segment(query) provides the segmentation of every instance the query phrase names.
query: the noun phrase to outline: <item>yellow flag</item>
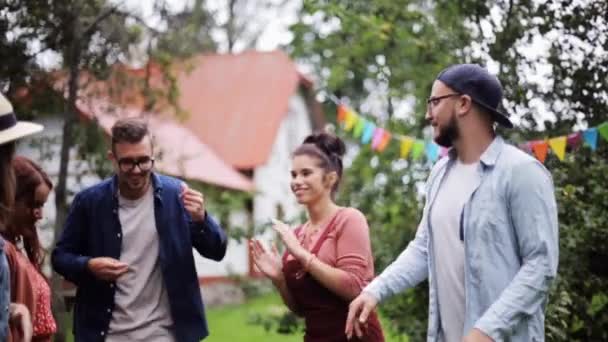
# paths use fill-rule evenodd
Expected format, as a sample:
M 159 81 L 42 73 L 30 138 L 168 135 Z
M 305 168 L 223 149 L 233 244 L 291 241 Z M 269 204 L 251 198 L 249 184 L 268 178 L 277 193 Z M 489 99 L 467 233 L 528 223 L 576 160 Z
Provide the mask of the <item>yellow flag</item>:
M 560 161 L 564 160 L 567 141 L 567 137 L 565 136 L 561 136 L 563 137 L 560 137 L 549 139 L 549 144 L 551 148 L 559 159 Z
M 351 110 L 348 110 L 346 117 L 344 129 L 346 131 L 350 131 L 358 121 L 358 115 Z
M 401 139 L 400 154 L 401 158 L 406 159 L 411 150 L 414 143 L 414 139 L 407 137 L 405 137 Z

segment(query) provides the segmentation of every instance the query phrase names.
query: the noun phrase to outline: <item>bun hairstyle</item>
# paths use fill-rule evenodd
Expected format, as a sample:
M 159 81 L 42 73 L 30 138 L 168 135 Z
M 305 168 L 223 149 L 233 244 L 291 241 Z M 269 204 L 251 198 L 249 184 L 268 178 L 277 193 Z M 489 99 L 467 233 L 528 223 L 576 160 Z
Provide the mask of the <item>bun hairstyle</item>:
M 293 156 L 306 155 L 316 157 L 320 162 L 319 166 L 327 172 L 336 171 L 338 178 L 332 189 L 332 196 L 336 192 L 343 173 L 343 167 L 342 158 L 346 150 L 344 142 L 338 137 L 331 133 L 323 132 L 317 132 L 306 137 L 301 145 L 294 151 Z

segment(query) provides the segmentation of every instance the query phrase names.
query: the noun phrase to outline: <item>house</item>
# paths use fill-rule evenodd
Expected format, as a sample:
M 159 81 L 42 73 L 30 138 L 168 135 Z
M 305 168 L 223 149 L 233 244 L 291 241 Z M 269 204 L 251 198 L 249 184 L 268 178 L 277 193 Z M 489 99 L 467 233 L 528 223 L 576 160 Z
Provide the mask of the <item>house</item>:
M 174 112 L 174 107 L 158 104 L 147 111 L 143 100 L 127 91 L 115 95 L 123 99 L 118 102 L 114 96 L 102 96 L 99 88 L 80 99 L 77 106 L 82 118 L 97 123 L 107 131 L 117 117 L 123 115 L 144 115 L 150 118 L 150 126 L 163 152 L 157 167 L 162 172 L 188 179 L 194 179 L 226 189 L 254 192 L 247 210 L 231 213 L 228 225 L 250 227 L 268 222 L 270 218 L 279 217 L 285 219 L 296 218 L 302 213 L 291 193 L 289 167 L 291 153 L 312 130 L 321 129 L 325 123 L 320 104 L 315 99 L 312 83 L 298 72 L 294 63 L 282 51 L 266 52 L 249 51 L 234 55 L 202 55 L 177 66 L 175 71 L 180 113 Z M 202 284 L 229 279 L 232 275 L 255 276 L 247 244 L 231 241 L 225 260 L 219 263 L 203 259 L 194 252 L 197 268 Z M 20 146 L 20 152 L 40 161 L 53 179 L 57 178 L 58 157 L 43 158 L 52 155 L 53 150 L 58 151 L 61 133 L 61 117 L 47 117 L 41 121 L 46 127 L 44 134 L 34 137 Z M 68 185 L 72 193 L 99 180 L 72 151 Z M 154 66 L 142 69 L 130 69 L 120 66 L 131 77 L 155 74 Z M 47 204 L 46 211 L 49 223 L 54 219 L 52 196 Z M 53 237 L 45 230 L 46 246 Z M 157 79 L 152 78 L 151 84 L 162 85 Z

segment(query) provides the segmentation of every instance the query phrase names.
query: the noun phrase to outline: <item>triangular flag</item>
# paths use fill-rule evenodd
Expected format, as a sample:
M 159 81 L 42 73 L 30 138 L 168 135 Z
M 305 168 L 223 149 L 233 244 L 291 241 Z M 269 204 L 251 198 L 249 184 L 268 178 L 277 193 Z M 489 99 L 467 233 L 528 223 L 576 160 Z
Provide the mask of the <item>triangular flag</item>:
M 425 146 L 424 143 L 424 141 L 418 140 L 416 140 L 412 148 L 412 156 L 413 160 L 417 160 L 421 156 Z
M 561 161 L 563 161 L 565 156 L 566 145 L 567 141 L 567 137 L 566 136 L 562 136 L 562 137 L 553 138 L 549 140 L 549 144 L 551 148 L 559 159 Z
M 341 104 L 340 103 L 337 107 L 337 121 L 338 123 L 342 123 L 345 121 L 347 114 L 348 109 L 347 108 L 345 105 Z
M 400 153 L 401 158 L 407 158 L 408 155 L 414 143 L 414 139 L 407 137 L 401 138 Z
M 576 147 L 581 143 L 582 137 L 581 133 L 579 132 L 575 132 L 577 133 L 572 133 L 568 135 L 567 140 L 567 145 L 572 147 Z
M 357 122 L 358 120 L 358 116 L 354 111 L 350 110 L 348 110 L 346 115 L 344 130 L 348 132 L 349 131 L 352 129 Z
M 373 136 L 376 127 L 375 124 L 374 124 L 370 122 L 366 122 L 366 123 L 361 139 L 361 143 L 364 144 L 368 144 L 371 140 Z
M 432 162 L 434 162 L 438 159 L 439 155 L 439 145 L 432 141 L 426 142 L 426 146 L 425 150 L 427 158 Z
M 583 133 L 583 139 L 586 145 L 590 146 L 591 149 L 595 151 L 597 148 L 597 141 L 598 135 L 597 128 L 592 128 L 585 130 Z
M 391 133 L 387 131 L 384 131 L 384 133 L 378 146 L 377 149 L 380 152 L 384 151 L 391 139 Z
M 530 142 L 526 142 L 518 145 L 520 149 L 521 149 L 528 153 L 532 153 L 532 144 Z
M 377 150 L 378 147 L 381 141 L 384 134 L 384 129 L 382 128 L 376 128 L 376 131 L 375 129 L 373 137 L 372 142 L 372 149 Z
M 548 148 L 549 146 L 547 142 L 545 141 L 536 141 L 532 142 L 532 149 L 534 153 L 538 160 L 542 163 L 544 163 L 548 152 Z
M 608 141 L 608 122 L 604 122 L 604 123 L 598 126 L 597 129 L 601 136 L 607 141 Z
M 356 124 L 353 132 L 353 136 L 356 138 L 360 138 L 363 133 L 365 127 L 367 123 L 367 120 L 360 117 Z

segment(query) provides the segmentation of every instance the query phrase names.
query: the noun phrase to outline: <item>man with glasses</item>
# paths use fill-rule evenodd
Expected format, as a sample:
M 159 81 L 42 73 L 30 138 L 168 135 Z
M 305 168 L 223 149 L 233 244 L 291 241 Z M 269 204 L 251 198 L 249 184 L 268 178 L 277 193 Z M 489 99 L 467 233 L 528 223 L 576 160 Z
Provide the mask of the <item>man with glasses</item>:
M 558 256 L 558 229 L 556 205 L 551 175 L 539 161 L 505 142 L 495 131 L 496 123 L 510 129 L 513 125 L 507 115 L 498 110 L 502 97 L 502 87 L 497 78 L 478 65 L 461 64 L 450 66 L 438 75 L 428 100 L 426 117 L 433 127 L 434 139 L 439 145 L 451 148 L 448 156 L 437 162 L 432 169 L 426 185 L 426 201 L 416 236 L 398 258 L 351 303 L 346 328 L 347 336 L 360 335 L 369 314 L 382 300 L 428 279 L 430 292 L 427 341 L 457 342 L 522 341 L 544 341 L 544 313 L 549 287 L 557 272 Z
M 179 180 L 154 172 L 153 144 L 146 123 L 139 118 L 119 119 L 112 128 L 112 145 L 108 155 L 114 166 L 116 175 L 77 194 L 73 201 L 63 232 L 52 254 L 53 269 L 78 286 L 74 314 L 74 332 L 76 341 L 199 341 L 208 335 L 203 305 L 192 252 L 193 247 L 204 257 L 219 261 L 225 256 L 227 238 L 222 229 L 206 211 L 203 195 Z

